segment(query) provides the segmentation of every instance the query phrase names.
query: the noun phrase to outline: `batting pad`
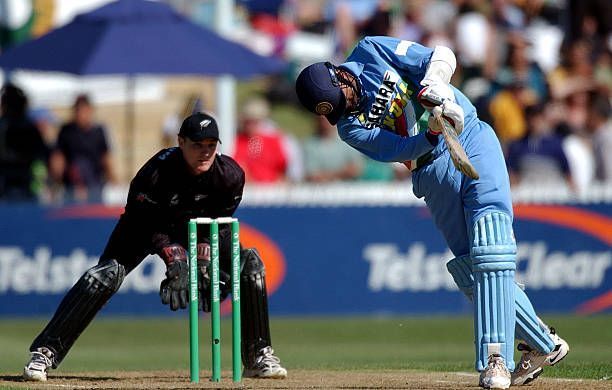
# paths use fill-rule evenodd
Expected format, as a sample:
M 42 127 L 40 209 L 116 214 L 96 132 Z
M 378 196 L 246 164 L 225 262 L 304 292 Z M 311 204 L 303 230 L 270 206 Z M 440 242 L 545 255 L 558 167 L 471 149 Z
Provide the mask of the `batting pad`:
M 516 338 L 524 341 L 532 348 L 542 353 L 547 354 L 551 352 L 554 347 L 554 343 L 548 333 L 547 326 L 538 318 L 530 301 L 523 289 L 515 282 L 515 301 L 516 317 L 515 334 Z M 447 264 L 447 268 L 459 288 L 468 298 L 471 302 L 473 299 L 473 293 L 474 279 L 472 273 L 472 262 L 469 256 L 461 256 L 450 260 Z
M 471 255 L 473 264 L 474 288 L 474 319 L 476 342 L 476 369 L 481 372 L 487 365 L 488 356 L 495 353 L 503 355 L 508 370 L 514 370 L 514 361 L 513 357 L 515 324 L 516 320 L 514 274 L 516 266 L 516 246 L 512 230 L 512 222 L 509 216 L 500 212 L 495 212 L 482 216 L 474 225 L 474 237 L 471 249 Z
M 451 260 L 446 264 L 448 272 L 450 273 L 459 289 L 467 296 L 471 302 L 473 299 L 473 293 L 474 279 L 472 273 L 472 261 L 469 255 L 460 256 Z
M 516 286 L 515 292 L 516 312 L 516 337 L 521 340 L 525 341 L 529 346 L 542 353 L 547 354 L 554 350 L 555 344 L 549 335 L 548 329 L 537 316 L 533 307 L 529 299 L 523 290 Z

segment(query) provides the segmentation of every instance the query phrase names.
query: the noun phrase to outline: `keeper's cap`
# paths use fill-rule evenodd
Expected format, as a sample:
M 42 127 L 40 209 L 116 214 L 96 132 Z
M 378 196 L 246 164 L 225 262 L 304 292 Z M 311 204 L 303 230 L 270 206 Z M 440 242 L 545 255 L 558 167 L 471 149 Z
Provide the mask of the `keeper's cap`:
M 199 142 L 207 138 L 212 138 L 217 140 L 220 142 L 218 127 L 214 118 L 207 114 L 199 112 L 191 115 L 184 119 L 179 131 L 179 136 L 186 137 L 195 142 Z
M 345 111 L 347 102 L 336 75 L 335 66 L 329 62 L 319 62 L 310 65 L 301 71 L 296 81 L 296 93 L 301 103 L 310 111 L 316 114 L 325 116 L 332 125 L 336 124 Z

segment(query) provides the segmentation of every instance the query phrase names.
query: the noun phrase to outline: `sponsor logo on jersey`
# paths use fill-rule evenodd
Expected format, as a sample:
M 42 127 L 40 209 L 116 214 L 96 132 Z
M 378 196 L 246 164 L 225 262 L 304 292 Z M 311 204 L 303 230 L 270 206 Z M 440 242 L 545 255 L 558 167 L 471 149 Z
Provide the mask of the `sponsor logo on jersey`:
M 419 132 L 416 127 L 416 120 L 414 109 L 410 103 L 410 99 L 413 93 L 406 82 L 400 78 L 398 74 L 391 70 L 387 70 L 384 75 L 370 110 L 367 114 L 363 113 L 358 118 L 363 126 L 369 129 L 380 127 L 390 129 L 399 134 L 405 136 L 414 135 Z
M 387 107 L 394 96 L 396 83 L 401 78 L 394 72 L 387 70 L 383 76 L 383 80 L 379 87 L 373 104 L 365 120 L 364 126 L 370 129 L 381 126 L 383 122 L 385 112 L 387 111 Z

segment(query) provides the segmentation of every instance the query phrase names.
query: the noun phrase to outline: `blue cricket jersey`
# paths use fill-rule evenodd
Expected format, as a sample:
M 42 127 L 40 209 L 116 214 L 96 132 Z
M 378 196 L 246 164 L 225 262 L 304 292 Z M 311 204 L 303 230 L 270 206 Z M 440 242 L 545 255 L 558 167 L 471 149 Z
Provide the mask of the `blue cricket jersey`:
M 443 141 L 433 148 L 425 136 L 428 114 L 416 100 L 420 85 L 432 56 L 433 50 L 416 43 L 388 37 L 372 37 L 361 40 L 342 66 L 360 79 L 365 99 L 359 113 L 341 118 L 338 124 L 339 135 L 345 142 L 375 160 L 404 162 L 410 169 L 416 167 L 416 159 L 431 151 L 434 158 L 412 173 L 413 192 L 416 196 L 425 200 L 434 222 L 443 235 L 452 253 L 465 264 L 460 271 L 449 270 L 455 279 L 459 276 L 467 283 L 473 296 L 475 317 L 476 367 L 481 372 L 487 365 L 489 347 L 495 345 L 502 353 L 509 371 L 514 369 L 513 353 L 515 326 L 519 337 L 535 340 L 547 340 L 554 345 L 543 329 L 538 326 L 538 319 L 527 297 L 514 282 L 516 250 L 511 224 L 513 213 L 508 175 L 499 140 L 491 127 L 478 119 L 475 108 L 461 92 L 453 88 L 456 101 L 464 111 L 464 130 L 458 138 L 479 175 L 479 179 L 472 179 L 462 174 L 450 161 L 450 152 Z M 520 312 L 522 317 L 519 322 L 514 315 Z M 541 344 L 550 351 L 552 346 Z
M 342 117 L 338 123 L 338 132 L 341 139 L 356 149 L 373 159 L 386 162 L 404 162 L 410 169 L 414 168 L 416 159 L 434 148 L 423 134 L 427 128 L 427 120 L 429 113 L 417 102 L 416 97 L 421 88 L 420 83 L 424 76 L 434 50 L 417 43 L 390 37 L 365 37 L 357 46 L 344 63 L 339 66 L 348 70 L 360 80 L 365 98 L 359 114 Z M 470 101 L 458 90 L 451 86 L 454 92 L 457 103 L 464 109 L 465 125 L 476 119 L 476 111 Z

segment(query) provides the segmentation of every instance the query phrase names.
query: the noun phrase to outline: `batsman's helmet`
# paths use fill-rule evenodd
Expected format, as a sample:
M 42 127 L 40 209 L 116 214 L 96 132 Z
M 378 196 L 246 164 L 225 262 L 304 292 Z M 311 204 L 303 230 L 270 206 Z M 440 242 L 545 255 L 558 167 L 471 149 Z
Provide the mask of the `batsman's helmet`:
M 319 62 L 310 65 L 301 71 L 296 81 L 296 93 L 301 103 L 310 111 L 316 114 L 325 116 L 332 125 L 335 125 L 346 110 L 347 102 L 336 73 L 336 67 L 329 62 Z

